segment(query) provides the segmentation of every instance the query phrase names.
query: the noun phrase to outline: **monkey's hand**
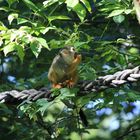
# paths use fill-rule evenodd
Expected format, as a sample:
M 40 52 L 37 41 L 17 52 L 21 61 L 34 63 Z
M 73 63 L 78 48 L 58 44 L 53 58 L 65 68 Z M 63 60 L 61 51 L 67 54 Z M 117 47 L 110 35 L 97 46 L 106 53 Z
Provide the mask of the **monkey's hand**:
M 82 57 L 79 53 L 77 56 L 77 53 L 73 62 L 73 64 L 79 64 L 81 61 Z
M 64 83 L 64 84 L 67 88 L 71 88 L 74 87 L 75 83 L 75 81 L 70 80 L 66 80 Z

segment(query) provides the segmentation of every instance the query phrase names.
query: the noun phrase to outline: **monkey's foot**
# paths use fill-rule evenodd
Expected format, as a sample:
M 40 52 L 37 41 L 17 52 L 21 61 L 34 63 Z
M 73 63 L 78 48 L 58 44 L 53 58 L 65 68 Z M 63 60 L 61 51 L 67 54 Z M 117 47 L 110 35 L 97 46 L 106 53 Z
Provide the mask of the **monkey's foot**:
M 66 83 L 66 87 L 70 88 L 74 87 L 75 84 L 76 83 L 70 80 L 66 80 L 65 85 Z
M 62 86 L 61 84 L 53 84 L 52 87 L 55 88 L 59 89 L 63 87 Z

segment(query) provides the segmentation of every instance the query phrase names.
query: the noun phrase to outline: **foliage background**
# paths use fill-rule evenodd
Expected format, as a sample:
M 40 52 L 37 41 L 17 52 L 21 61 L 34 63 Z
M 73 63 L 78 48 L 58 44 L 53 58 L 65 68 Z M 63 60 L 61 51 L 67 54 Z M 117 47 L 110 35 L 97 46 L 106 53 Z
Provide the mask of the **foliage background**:
M 80 80 L 93 80 L 99 76 L 115 73 L 114 72 L 139 65 L 140 61 L 139 53 L 140 33 L 138 22 L 136 18 L 134 6 L 132 0 L 45 0 L 20 0 L 0 0 L 0 91 L 12 90 L 13 89 L 21 90 L 34 88 L 38 89 L 44 86 L 50 87 L 47 77 L 48 69 L 52 61 L 53 57 L 57 54 L 58 50 L 66 45 L 72 45 L 82 54 L 83 58 L 81 65 L 79 67 L 79 72 Z M 139 82 L 132 85 L 128 84 L 118 89 L 108 89 L 99 93 L 94 93 L 80 97 L 76 97 L 77 89 L 65 89 L 60 90 L 60 94 L 55 100 L 51 102 L 41 99 L 34 103 L 27 101 L 17 106 L 0 104 L 0 119 L 1 123 L 0 132 L 0 139 L 18 139 L 29 140 L 31 139 L 40 140 L 53 138 L 58 139 L 82 139 L 86 140 L 103 139 L 114 139 L 139 140 L 140 110 L 140 105 Z M 79 115 L 81 109 L 86 116 L 89 126 L 85 126 Z M 58 94 L 57 90 L 54 94 Z

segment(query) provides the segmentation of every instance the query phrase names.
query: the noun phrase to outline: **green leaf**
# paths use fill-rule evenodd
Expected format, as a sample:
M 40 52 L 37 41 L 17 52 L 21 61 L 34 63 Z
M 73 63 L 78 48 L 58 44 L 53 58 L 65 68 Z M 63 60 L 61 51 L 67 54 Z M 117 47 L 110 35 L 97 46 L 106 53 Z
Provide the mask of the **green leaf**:
M 38 111 L 40 111 L 42 115 L 43 115 L 45 111 L 50 112 L 54 112 L 55 114 L 59 113 L 63 111 L 64 107 L 65 106 L 63 102 L 57 99 L 56 101 L 56 99 L 52 101 L 49 101 L 49 102 L 45 99 L 39 99 L 39 101 L 38 99 L 36 103 L 39 107 Z
M 79 2 L 73 9 L 77 14 L 81 21 L 83 21 L 86 15 L 86 10 Z
M 52 39 L 49 43 L 51 48 L 59 48 L 59 46 L 62 46 L 62 42 L 59 40 Z
M 108 56 L 109 56 L 109 55 L 112 51 L 112 49 L 108 49 L 110 50 L 105 50 L 101 55 L 101 57 Z
M 15 50 L 15 46 L 16 46 L 15 42 L 11 42 L 13 43 L 10 43 L 3 48 L 3 51 L 5 56 L 9 53 Z
M 130 14 L 133 10 L 134 9 L 127 9 L 123 12 L 126 14 Z
M 4 26 L 0 26 L 0 30 L 3 31 L 1 30 L 6 30 L 8 29 Z
M 21 26 L 19 29 L 19 33 L 21 29 L 21 31 L 24 31 L 28 33 L 31 34 L 32 30 L 31 27 L 25 26 Z
M 57 2 L 59 2 L 59 0 L 47 0 L 43 2 L 43 4 L 45 8 L 50 6 Z
M 20 59 L 22 63 L 23 61 L 23 59 L 25 55 L 23 47 L 20 45 L 16 45 L 15 47 L 17 51 L 18 56 Z
M 60 93 L 61 93 L 58 97 L 58 99 L 63 99 L 61 100 L 65 99 L 68 99 L 72 97 L 75 97 L 76 92 L 77 94 L 78 89 L 74 88 L 72 89 L 66 88 L 62 88 L 61 90 L 60 88 Z
M 2 46 L 3 42 L 2 38 L 0 38 L 0 46 Z M 1 60 L 1 59 L 0 58 L 0 60 Z M 0 61 L 0 63 L 1 63 L 1 62 Z
M 53 21 L 54 20 L 67 20 L 71 19 L 67 16 L 60 15 L 58 16 L 49 16 L 48 18 L 49 22 Z
M 79 2 L 79 0 L 66 0 L 65 3 L 66 3 L 68 8 L 74 8 Z
M 86 7 L 89 12 L 91 12 L 92 9 L 91 8 L 90 3 L 86 0 L 80 0 Z
M 49 50 L 50 50 L 50 49 L 45 39 L 41 38 L 36 38 L 36 39 L 41 45 Z
M 78 48 L 78 47 L 81 48 L 79 47 L 88 43 L 86 42 L 78 42 L 78 41 L 74 43 L 74 46 Z
M 135 91 L 132 91 L 128 92 L 128 97 L 133 100 L 140 100 L 140 96 L 139 92 Z
M 23 3 L 24 1 L 26 5 L 35 12 L 39 11 L 39 9 L 32 1 L 28 0 L 23 0 Z
M 40 111 L 43 116 L 44 113 L 49 107 L 50 106 L 54 103 L 53 102 L 49 102 L 45 99 L 40 99 L 36 101 L 36 103 L 39 107 L 38 111 Z
M 52 27 L 46 27 L 45 29 L 45 27 L 39 31 L 43 34 L 46 34 L 49 30 L 53 30 L 58 29 L 54 26 Z
M 61 90 L 60 88 L 60 93 L 61 93 L 59 97 L 62 99 L 65 99 L 66 97 L 70 97 L 75 95 L 71 94 L 70 89 L 66 88 L 62 88 Z
M 75 103 L 79 106 L 77 107 L 81 107 L 88 103 L 91 99 L 91 97 L 85 96 L 78 98 L 77 102 Z
M 126 42 L 126 39 L 120 38 L 118 38 L 117 41 L 117 43 L 122 43 Z
M 126 10 L 122 9 L 124 10 L 120 9 L 122 10 L 115 10 L 110 13 L 108 17 L 113 17 L 121 14 Z
M 19 35 L 19 31 L 15 32 L 17 31 L 15 31 L 11 33 L 10 36 L 10 41 L 13 42 Z
M 132 47 L 129 49 L 129 52 L 132 54 L 139 54 L 139 49 Z
M 8 18 L 8 19 L 10 26 L 13 20 L 18 18 L 18 14 L 17 13 L 13 13 L 9 15 Z
M 117 15 L 119 16 L 114 16 L 113 19 L 115 23 L 122 23 L 125 19 L 126 18 L 122 15 Z
M 40 43 L 37 41 L 35 40 L 30 43 L 30 47 L 33 53 L 36 57 L 37 58 L 41 51 L 42 47 Z
M 0 7 L 0 11 L 3 11 L 8 12 L 10 8 L 6 7 Z
M 73 140 L 81 140 L 81 135 L 80 137 L 79 133 L 73 132 L 70 134 L 70 139 Z
M 22 18 L 17 18 L 17 24 L 22 24 L 28 22 L 30 22 L 26 19 Z
M 81 21 L 83 21 L 86 15 L 86 9 L 82 6 L 78 0 L 73 0 L 75 1 L 71 0 L 66 0 L 66 2 L 64 3 L 66 3 L 68 8 L 71 9 L 76 12 Z
M 6 0 L 10 7 L 14 2 L 19 1 L 17 0 Z

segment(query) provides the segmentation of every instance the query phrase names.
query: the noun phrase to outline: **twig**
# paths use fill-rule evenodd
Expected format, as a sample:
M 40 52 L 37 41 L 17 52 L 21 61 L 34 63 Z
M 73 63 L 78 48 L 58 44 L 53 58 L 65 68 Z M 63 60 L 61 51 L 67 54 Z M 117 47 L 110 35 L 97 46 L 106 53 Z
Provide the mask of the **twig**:
M 129 135 L 129 134 L 134 132 L 140 130 L 140 128 L 135 128 L 137 129 L 133 129 L 127 132 L 120 136 L 115 139 L 116 140 L 122 140 L 125 136 Z

